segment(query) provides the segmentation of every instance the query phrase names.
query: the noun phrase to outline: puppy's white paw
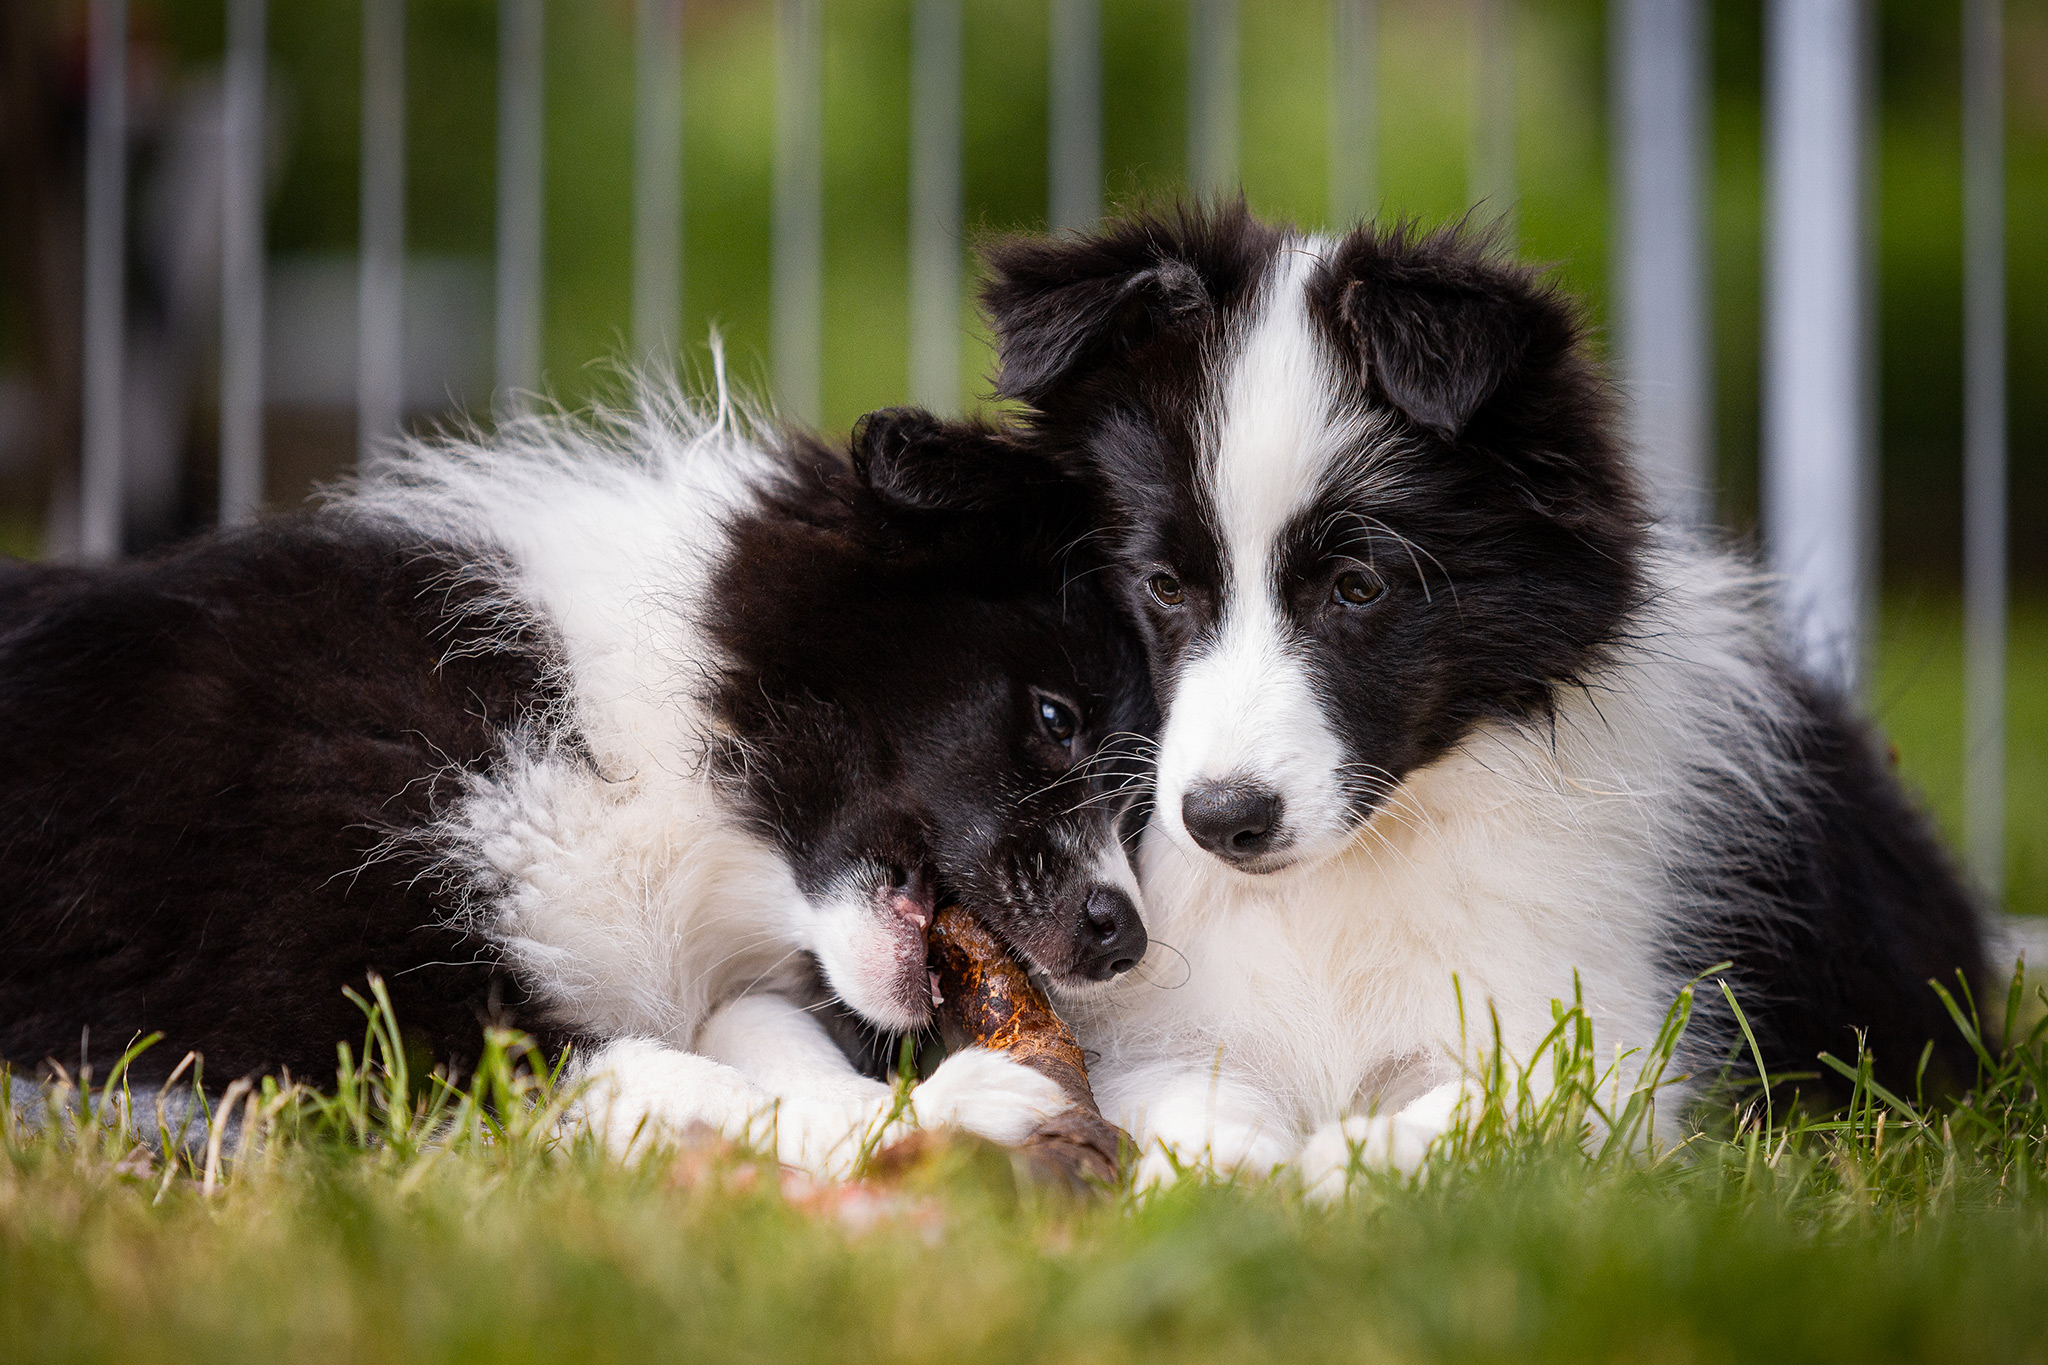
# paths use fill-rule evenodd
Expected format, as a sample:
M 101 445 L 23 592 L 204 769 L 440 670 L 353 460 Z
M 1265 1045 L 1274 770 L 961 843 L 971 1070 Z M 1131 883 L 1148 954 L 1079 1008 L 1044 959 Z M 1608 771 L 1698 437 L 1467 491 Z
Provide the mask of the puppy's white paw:
M 730 1066 L 645 1039 L 625 1039 L 609 1044 L 591 1058 L 578 1078 L 583 1090 L 567 1117 L 571 1123 L 586 1125 L 615 1156 L 628 1159 L 706 1132 L 753 1149 L 773 1153 L 779 1162 L 822 1178 L 837 1179 L 851 1175 L 863 1151 L 878 1138 L 892 1098 L 887 1087 L 862 1080 L 820 1087 L 819 1093 L 777 1100 Z
M 919 1127 L 956 1126 L 1003 1145 L 1018 1145 L 1052 1118 L 1074 1106 L 1072 1100 L 1048 1077 L 1008 1058 L 982 1048 L 970 1048 L 950 1055 L 927 1080 L 911 1091 L 910 1102 Z
M 1199 1136 L 1190 1133 L 1177 1139 L 1156 1129 L 1147 1143 L 1134 1171 L 1135 1189 L 1163 1189 L 1184 1177 L 1229 1178 L 1241 1176 L 1257 1179 L 1268 1175 L 1287 1158 L 1286 1146 L 1260 1126 L 1225 1122 L 1208 1123 Z
M 1309 1139 L 1296 1159 L 1305 1191 L 1312 1198 L 1327 1202 L 1343 1198 L 1355 1174 L 1371 1168 L 1412 1176 L 1426 1163 L 1436 1143 L 1450 1130 L 1464 1096 L 1462 1086 L 1455 1082 L 1431 1090 L 1391 1116 L 1347 1116 L 1323 1125 Z
M 1351 1115 L 1320 1126 L 1305 1143 L 1297 1162 L 1306 1195 L 1322 1203 L 1341 1200 L 1348 1190 L 1354 1176 L 1366 1169 L 1389 1169 L 1394 1120 L 1385 1117 Z
M 888 1106 L 886 1094 L 881 1101 L 784 1098 L 777 1102 L 768 1122 L 772 1123 L 775 1153 L 779 1162 L 820 1178 L 835 1180 L 851 1177 L 864 1151 L 886 1140 L 884 1129 Z
M 726 1137 L 743 1137 L 749 1119 L 768 1099 L 735 1070 L 648 1039 L 628 1039 L 615 1040 L 591 1056 L 575 1079 L 582 1088 L 566 1119 L 588 1127 L 616 1156 L 625 1157 L 684 1139 L 695 1129 L 708 1128 Z

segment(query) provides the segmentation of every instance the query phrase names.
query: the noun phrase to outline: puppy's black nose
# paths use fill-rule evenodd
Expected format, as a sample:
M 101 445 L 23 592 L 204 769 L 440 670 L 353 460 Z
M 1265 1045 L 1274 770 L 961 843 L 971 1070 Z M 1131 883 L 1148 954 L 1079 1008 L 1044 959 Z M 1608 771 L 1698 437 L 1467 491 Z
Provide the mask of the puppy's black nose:
M 1232 863 L 1244 862 L 1272 849 L 1279 843 L 1283 804 L 1279 795 L 1263 784 L 1238 780 L 1207 782 L 1196 785 L 1185 795 L 1182 808 L 1183 821 L 1190 835 L 1206 850 Z
M 1090 892 L 1084 903 L 1081 940 L 1084 945 L 1076 966 L 1076 972 L 1097 981 L 1105 981 L 1133 969 L 1148 949 L 1148 936 L 1136 906 L 1124 892 L 1109 886 L 1098 886 Z

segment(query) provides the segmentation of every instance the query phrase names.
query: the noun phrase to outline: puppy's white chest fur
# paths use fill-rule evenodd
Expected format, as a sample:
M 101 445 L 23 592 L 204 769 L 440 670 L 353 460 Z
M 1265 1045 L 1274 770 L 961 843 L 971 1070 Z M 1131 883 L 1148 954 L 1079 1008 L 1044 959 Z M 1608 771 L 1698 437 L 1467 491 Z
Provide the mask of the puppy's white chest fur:
M 1297 1132 L 1347 1111 L 1396 1108 L 1491 1050 L 1495 1018 L 1511 1047 L 1542 1035 L 1550 1024 L 1552 999 L 1570 1000 L 1577 971 L 1599 1034 L 1639 1042 L 1652 1035 L 1669 995 L 1656 961 L 1655 906 L 1629 883 L 1654 870 L 1655 850 L 1564 793 L 1533 802 L 1467 753 L 1415 776 L 1347 849 L 1316 867 L 1259 878 L 1227 871 L 1155 826 L 1147 831 L 1142 862 L 1158 940 L 1185 954 L 1185 970 L 1164 953 L 1108 1008 L 1103 1037 L 1088 1039 L 1115 1059 L 1098 1070 L 1100 1088 L 1115 1091 L 1123 1071 L 1153 1071 L 1169 1047 L 1187 1056 L 1207 1056 L 1260 1091 L 1271 1106 L 1269 1119 Z M 1588 896 L 1604 883 L 1613 894 Z
M 1337 855 L 1263 878 L 1232 871 L 1158 820 L 1146 830 L 1141 863 L 1158 949 L 1134 980 L 1086 1009 L 1083 1041 L 1102 1055 L 1093 1077 L 1104 1108 L 1146 1142 L 1209 1155 L 1224 1164 L 1288 1160 L 1311 1135 L 1350 1114 L 1391 1113 L 1488 1062 L 1498 1036 L 1511 1061 L 1524 1065 L 1553 1022 L 1553 1004 L 1581 991 L 1600 1055 L 1629 1084 L 1681 983 L 1670 966 L 1673 854 L 1690 832 L 1666 799 L 1708 741 L 1744 768 L 1743 744 L 1720 730 L 1745 672 L 1728 662 L 1742 650 L 1726 637 L 1624 651 L 1582 691 L 1563 698 L 1553 725 L 1483 726 L 1443 759 L 1408 776 Z M 1701 616 L 1719 588 L 1714 561 L 1693 560 L 1694 585 L 1671 592 L 1670 608 Z

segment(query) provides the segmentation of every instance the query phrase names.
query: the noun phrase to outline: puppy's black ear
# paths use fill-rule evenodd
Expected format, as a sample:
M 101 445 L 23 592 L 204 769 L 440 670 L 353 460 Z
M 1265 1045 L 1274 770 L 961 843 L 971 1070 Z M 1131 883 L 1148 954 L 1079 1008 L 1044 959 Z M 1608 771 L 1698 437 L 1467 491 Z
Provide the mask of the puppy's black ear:
M 1369 396 L 1493 468 L 1488 484 L 1511 493 L 1523 507 L 1596 549 L 1598 563 L 1629 563 L 1645 523 L 1636 479 L 1614 436 L 1613 406 L 1607 384 L 1586 350 L 1576 308 L 1535 270 L 1501 259 L 1456 228 L 1416 237 L 1399 228 L 1381 234 L 1368 226 L 1353 233 L 1336 252 L 1320 285 L 1318 312 L 1333 322 L 1334 340 L 1357 356 Z
M 981 298 L 997 335 L 999 358 L 998 393 L 1038 405 L 1081 368 L 1099 364 L 1162 331 L 1215 316 L 1218 306 L 1255 282 L 1264 241 L 1274 233 L 1253 219 L 1241 200 L 1210 209 L 1188 205 L 1165 215 L 1137 214 L 1080 237 L 1010 239 L 991 246 L 984 254 L 989 273 Z
M 1515 387 L 1521 378 L 1547 369 L 1576 345 L 1577 326 L 1568 306 L 1527 269 L 1493 260 L 1482 246 L 1465 241 L 1456 229 L 1414 241 L 1398 230 L 1382 236 L 1368 226 L 1348 237 L 1332 262 L 1331 273 L 1338 290 L 1337 311 L 1361 354 L 1368 383 L 1385 401 L 1419 425 L 1447 439 L 1457 438 L 1491 400 Z
M 1157 329 L 1191 317 L 1208 308 L 1210 301 L 1203 279 L 1191 264 L 1173 259 L 1096 275 L 1092 269 L 1113 264 L 1065 243 L 1017 243 L 991 253 L 990 265 L 998 273 L 984 289 L 984 299 L 997 334 L 1000 362 L 996 387 L 1000 395 L 1035 403 L 1077 368 L 1140 340 Z
M 948 565 L 950 571 L 994 575 L 1009 584 L 1055 572 L 1068 547 L 1090 522 L 1087 489 L 1033 445 L 1010 432 L 979 421 L 947 421 L 919 408 L 898 408 L 870 413 L 856 425 L 851 450 L 856 477 L 873 500 L 856 523 L 872 548 L 887 556 Z
M 1059 478 L 1050 465 L 993 427 L 974 421 L 948 421 L 918 407 L 874 411 L 860 419 L 853 432 L 852 457 L 857 477 L 884 504 L 898 509 L 929 513 L 964 513 L 1009 510 L 1045 482 Z
M 1085 487 L 1035 445 L 1011 431 L 977 420 L 945 420 L 917 407 L 871 412 L 856 425 L 851 452 L 857 477 L 887 510 L 920 514 L 927 530 L 945 529 L 992 543 L 1027 540 L 1073 524 L 1085 511 Z

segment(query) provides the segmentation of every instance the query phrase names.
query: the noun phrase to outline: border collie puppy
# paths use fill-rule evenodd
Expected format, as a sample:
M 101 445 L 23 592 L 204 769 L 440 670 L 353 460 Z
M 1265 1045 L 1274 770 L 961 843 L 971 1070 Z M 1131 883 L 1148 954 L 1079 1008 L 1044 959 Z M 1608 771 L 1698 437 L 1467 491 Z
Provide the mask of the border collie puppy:
M 91 569 L 11 565 L 0 571 L 0 725 L 11 738 L 0 782 L 0 1059 L 108 1065 L 143 1030 L 167 1035 L 135 1068 L 145 1082 L 196 1048 L 214 1079 L 275 1067 L 317 1078 L 364 1023 L 341 990 L 381 972 L 407 1034 L 445 1059 L 473 1055 L 484 1021 L 514 1021 L 552 1048 L 577 1043 L 592 1116 L 622 1148 L 639 1132 L 706 1124 L 736 1137 L 767 1117 L 785 1161 L 841 1170 L 891 1107 L 890 1087 L 855 1070 L 827 1032 L 835 1015 L 872 1040 L 921 1028 L 932 1004 L 923 937 L 938 896 L 961 896 L 1057 988 L 1091 989 L 1135 964 L 1147 945 L 1119 832 L 1120 781 L 1110 736 L 1151 724 L 1142 653 L 1101 589 L 1060 560 L 1076 530 L 1071 486 L 1024 471 L 993 504 L 961 498 L 902 449 L 756 436 L 723 400 L 711 416 L 653 386 L 629 410 L 592 420 L 522 417 L 485 439 L 409 445 L 320 512 L 204 539 L 156 560 Z M 1016 1141 L 1066 1103 L 1043 1077 L 992 1053 L 951 1056 L 915 1093 L 916 1118 Z
M 1982 983 L 1986 956 L 1972 904 L 1846 699 L 1787 663 L 1759 576 L 1746 561 L 1652 522 L 1613 428 L 1612 406 L 1569 301 L 1459 232 L 1374 229 L 1326 238 L 1256 221 L 1239 206 L 1134 216 L 1087 237 L 1013 240 L 992 249 L 985 301 L 1000 341 L 1000 392 L 1027 404 L 1031 442 L 1099 490 L 1099 540 L 1145 640 L 1161 709 L 1156 800 L 1138 860 L 1152 935 L 1186 955 L 1185 983 L 1127 978 L 1080 1010 L 1097 1096 L 1148 1150 L 1142 1180 L 1190 1160 L 1261 1170 L 1298 1157 L 1310 1182 L 1340 1181 L 1352 1152 L 1406 1167 L 1446 1128 L 1497 1024 L 1509 1053 L 1526 1065 L 1579 972 L 1604 1057 L 1647 1047 L 1682 984 L 1722 960 L 1771 1070 L 1813 1073 L 1821 1050 L 1852 1058 L 1865 1037 L 1882 1076 L 1910 1091 L 1930 1040 L 1929 1083 L 1972 1075 L 1969 1056 L 1928 981 Z M 1695 1075 L 1716 1071 L 1738 1040 L 1732 1019 L 1710 986 L 1683 1045 Z

